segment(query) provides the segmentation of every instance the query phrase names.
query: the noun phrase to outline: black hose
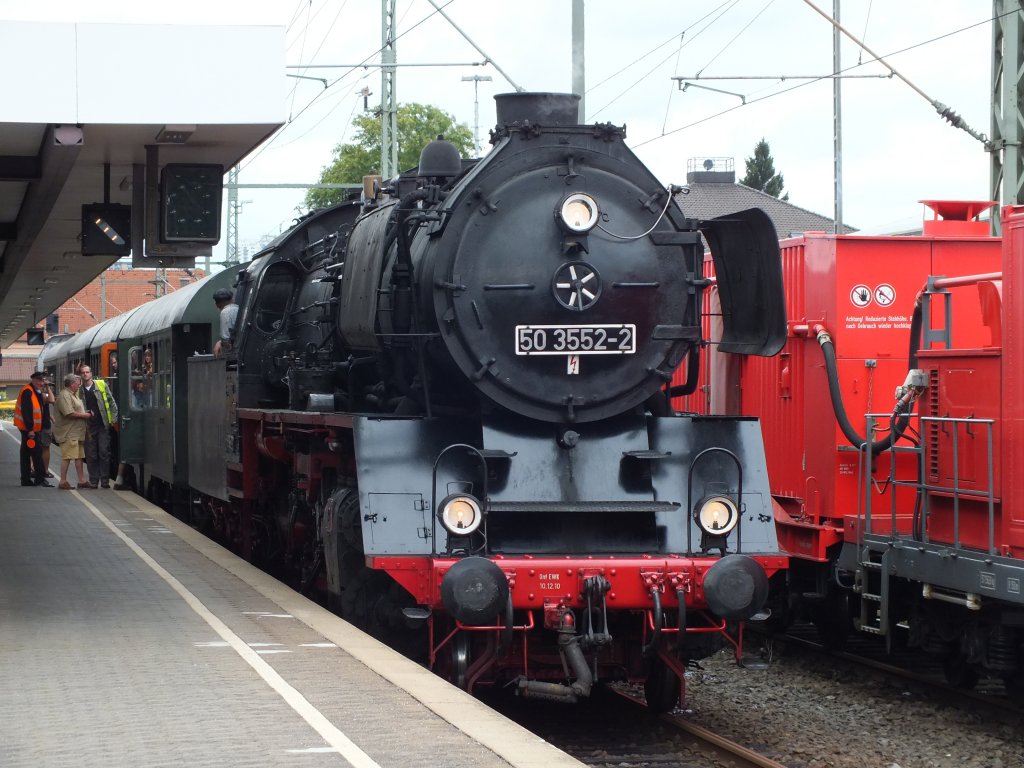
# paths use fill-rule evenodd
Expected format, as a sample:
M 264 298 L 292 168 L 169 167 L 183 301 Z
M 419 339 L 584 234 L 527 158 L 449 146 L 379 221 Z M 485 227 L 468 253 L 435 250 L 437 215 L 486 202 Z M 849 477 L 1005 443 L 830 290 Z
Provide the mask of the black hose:
M 869 444 L 872 455 L 888 450 L 902 435 L 909 423 L 912 404 L 909 408 L 897 407 L 889 434 L 882 440 L 869 443 L 867 439 L 858 434 L 849 419 L 844 406 L 840 389 L 834 344 L 829 334 L 823 330 L 816 335 L 824 357 L 831 402 L 835 417 L 844 435 L 853 446 L 859 449 Z M 915 335 L 915 322 L 917 335 L 920 333 L 920 308 L 915 306 L 914 318 L 911 324 L 911 355 L 908 361 L 912 369 L 917 360 L 916 351 L 918 347 Z
M 908 369 L 914 369 L 918 367 L 918 352 L 920 348 L 923 317 L 923 305 L 920 296 L 915 303 L 911 321 L 909 349 L 908 356 Z

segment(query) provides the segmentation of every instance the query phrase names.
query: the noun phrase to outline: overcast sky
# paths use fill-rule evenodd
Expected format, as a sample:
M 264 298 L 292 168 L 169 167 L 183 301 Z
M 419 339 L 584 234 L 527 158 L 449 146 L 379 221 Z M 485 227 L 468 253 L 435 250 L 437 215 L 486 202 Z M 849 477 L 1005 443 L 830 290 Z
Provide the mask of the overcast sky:
M 793 204 L 831 217 L 833 209 L 833 121 L 831 80 L 765 79 L 705 80 L 700 84 L 731 93 L 692 89 L 680 92 L 672 76 L 821 76 L 832 72 L 832 26 L 803 0 L 586 0 L 586 120 L 627 125 L 627 142 L 663 183 L 684 183 L 690 157 L 734 157 L 739 179 L 757 141 L 766 138 Z M 846 74 L 876 76 L 842 80 L 844 213 L 846 223 L 871 232 L 922 218 L 920 199 L 989 199 L 989 157 L 978 140 L 944 122 L 925 99 L 885 69 L 845 38 L 841 58 Z M 990 134 L 991 3 L 974 0 L 842 0 L 842 23 L 926 95 L 953 108 L 978 132 Z M 94 2 L 0 0 L 0 18 L 100 22 L 281 25 L 288 28 L 288 65 L 372 63 L 380 59 L 380 3 L 375 0 L 182 0 L 172 3 L 109 0 Z M 314 80 L 287 79 L 285 112 L 291 123 L 242 165 L 241 183 L 315 182 L 336 144 L 350 139 L 352 117 L 364 106 L 359 91 L 366 86 L 379 101 L 379 69 L 288 69 L 288 73 L 327 78 L 330 88 Z M 514 4 L 477 0 L 436 0 L 456 24 L 518 85 L 530 90 L 567 91 L 571 88 L 571 0 L 520 0 Z M 492 95 L 514 89 L 494 66 L 470 66 L 484 58 L 427 0 L 397 0 L 399 64 L 460 64 L 464 65 L 398 68 L 397 100 L 433 103 L 473 129 L 474 85 L 461 77 L 481 74 L 494 80 L 479 83 L 479 121 L 482 138 L 495 121 Z M 244 190 L 239 240 L 250 243 L 287 227 L 304 197 L 300 192 Z M 813 0 L 831 15 L 833 0 Z

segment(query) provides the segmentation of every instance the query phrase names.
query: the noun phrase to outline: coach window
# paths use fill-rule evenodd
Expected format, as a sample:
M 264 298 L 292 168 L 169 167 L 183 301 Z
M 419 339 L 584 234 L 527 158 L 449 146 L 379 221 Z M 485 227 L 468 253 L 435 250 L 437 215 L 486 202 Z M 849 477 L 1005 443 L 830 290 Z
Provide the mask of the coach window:
M 132 410 L 143 410 L 152 407 L 152 379 L 153 353 L 149 347 L 144 348 L 140 346 L 132 348 L 129 353 L 131 368 L 130 380 L 131 384 L 130 406 Z
M 295 284 L 295 273 L 292 267 L 282 262 L 269 266 L 262 279 L 257 299 L 253 305 L 256 309 L 254 321 L 256 328 L 265 333 L 273 333 L 281 328 Z
M 156 393 L 155 406 L 161 408 L 170 408 L 171 390 L 171 367 L 170 338 L 163 338 L 155 346 L 156 352 L 155 369 Z

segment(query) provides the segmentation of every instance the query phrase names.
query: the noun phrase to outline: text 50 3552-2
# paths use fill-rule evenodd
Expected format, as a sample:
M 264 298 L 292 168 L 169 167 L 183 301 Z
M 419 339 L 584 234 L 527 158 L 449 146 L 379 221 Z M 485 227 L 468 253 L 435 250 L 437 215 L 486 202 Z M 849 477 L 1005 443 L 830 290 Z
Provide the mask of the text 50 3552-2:
M 598 324 L 594 325 L 520 325 L 515 328 L 516 355 L 617 354 L 634 354 L 636 350 L 636 326 L 631 324 Z

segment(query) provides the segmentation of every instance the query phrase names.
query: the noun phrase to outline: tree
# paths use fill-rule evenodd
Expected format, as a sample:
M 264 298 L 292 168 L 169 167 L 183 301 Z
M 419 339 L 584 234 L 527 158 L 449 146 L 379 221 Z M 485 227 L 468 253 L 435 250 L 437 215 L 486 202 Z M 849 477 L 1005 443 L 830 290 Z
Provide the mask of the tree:
M 472 131 L 463 124 L 457 124 L 453 116 L 434 106 L 415 103 L 398 105 L 397 136 L 399 148 L 399 169 L 415 168 L 418 164 L 420 152 L 425 145 L 440 135 L 454 144 L 464 158 L 474 152 Z M 363 176 L 380 173 L 381 147 L 381 109 L 357 116 L 351 121 L 356 130 L 352 143 L 338 144 L 333 151 L 333 162 L 323 169 L 318 183 L 361 183 Z M 343 190 L 332 189 L 312 189 L 307 193 L 305 202 L 310 209 L 325 207 L 344 198 Z
M 746 169 L 746 175 L 739 183 L 785 201 L 789 199 L 788 192 L 780 197 L 784 184 L 783 175 L 775 172 L 773 159 L 770 152 L 770 146 L 763 137 L 755 146 L 754 157 L 745 159 Z

